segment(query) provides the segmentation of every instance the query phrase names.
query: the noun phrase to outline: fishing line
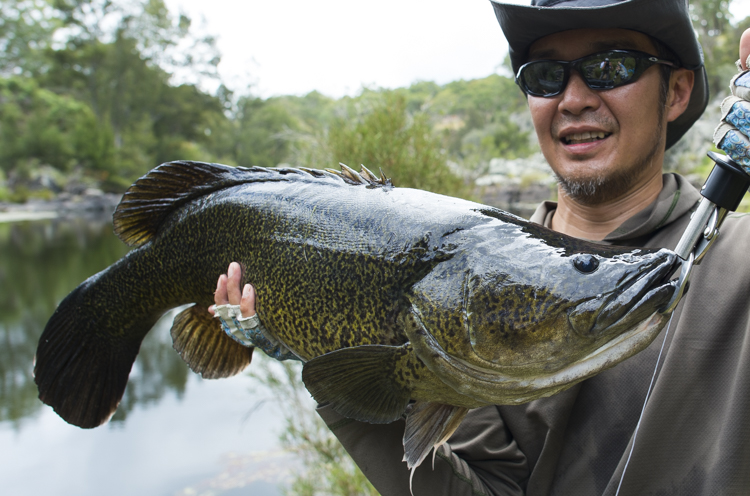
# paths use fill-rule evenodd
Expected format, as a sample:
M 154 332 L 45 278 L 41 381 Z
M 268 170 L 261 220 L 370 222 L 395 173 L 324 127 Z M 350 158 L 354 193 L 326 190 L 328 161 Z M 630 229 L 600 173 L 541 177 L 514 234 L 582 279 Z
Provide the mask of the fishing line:
M 664 339 L 659 353 L 649 387 L 647 391 L 643 406 L 634 432 L 630 450 L 616 491 L 615 496 L 619 496 L 619 494 L 626 471 L 633 453 L 636 439 L 644 412 L 656 377 L 660 361 L 671 325 L 674 313 L 671 314 L 665 333 Z

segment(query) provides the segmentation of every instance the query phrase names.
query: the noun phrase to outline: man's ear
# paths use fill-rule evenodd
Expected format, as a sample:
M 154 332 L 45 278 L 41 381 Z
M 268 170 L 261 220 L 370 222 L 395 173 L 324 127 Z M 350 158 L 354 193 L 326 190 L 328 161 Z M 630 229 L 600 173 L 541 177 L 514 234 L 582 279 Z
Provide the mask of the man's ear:
M 672 71 L 670 78 L 669 88 L 669 92 L 666 104 L 667 108 L 667 121 L 671 122 L 678 118 L 686 109 L 690 100 L 691 93 L 693 88 L 695 75 L 694 72 L 684 68 L 680 68 Z

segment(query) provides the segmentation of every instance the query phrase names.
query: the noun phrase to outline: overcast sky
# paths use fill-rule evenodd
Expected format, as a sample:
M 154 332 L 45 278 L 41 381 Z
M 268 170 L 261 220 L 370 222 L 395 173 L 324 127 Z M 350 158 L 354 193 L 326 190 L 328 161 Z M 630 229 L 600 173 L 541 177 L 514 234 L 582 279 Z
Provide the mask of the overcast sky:
M 303 95 L 315 89 L 331 97 L 356 94 L 362 86 L 389 87 L 406 86 L 418 80 L 429 80 L 442 84 L 459 79 L 481 78 L 498 71 L 507 51 L 507 44 L 497 22 L 489 0 L 388 0 L 368 1 L 342 0 L 164 0 L 172 13 L 186 12 L 198 26 L 205 17 L 206 31 L 217 36 L 222 58 L 219 71 L 232 88 L 243 93 L 248 83 L 253 85 L 252 92 L 263 97 L 286 94 Z M 733 0 L 733 14 L 743 17 L 750 14 L 750 0 Z M 528 4 L 530 0 L 509 0 L 508 3 Z

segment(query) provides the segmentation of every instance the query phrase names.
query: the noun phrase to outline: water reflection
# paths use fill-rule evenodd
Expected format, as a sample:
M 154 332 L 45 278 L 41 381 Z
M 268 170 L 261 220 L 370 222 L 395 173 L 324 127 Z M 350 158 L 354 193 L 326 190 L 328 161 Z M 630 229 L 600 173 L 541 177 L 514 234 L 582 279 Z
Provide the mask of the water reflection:
M 112 234 L 111 224 L 104 220 L 69 219 L 61 220 L 0 224 L 0 332 L 0 421 L 10 421 L 17 424 L 41 408 L 31 373 L 33 358 L 38 340 L 47 320 L 61 300 L 83 280 L 108 266 L 126 253 L 128 248 Z M 158 401 L 168 389 L 183 394 L 189 370 L 172 348 L 170 340 L 155 333 L 144 341 L 120 407 L 112 421 L 122 421 L 136 404 Z
M 172 348 L 168 330 L 174 313 L 165 316 L 143 342 L 121 404 L 111 423 L 89 431 L 68 425 L 38 399 L 32 375 L 34 353 L 44 325 L 60 301 L 81 282 L 123 256 L 129 249 L 112 234 L 112 226 L 107 220 L 71 219 L 0 224 L 0 447 L 0 492 L 22 496 L 42 494 L 111 495 L 151 494 L 158 495 L 196 494 L 228 495 L 240 489 L 248 494 L 279 495 L 278 487 L 295 461 L 278 449 L 278 412 L 268 407 L 253 409 L 259 398 L 268 396 L 245 374 L 219 381 L 205 381 L 190 371 Z

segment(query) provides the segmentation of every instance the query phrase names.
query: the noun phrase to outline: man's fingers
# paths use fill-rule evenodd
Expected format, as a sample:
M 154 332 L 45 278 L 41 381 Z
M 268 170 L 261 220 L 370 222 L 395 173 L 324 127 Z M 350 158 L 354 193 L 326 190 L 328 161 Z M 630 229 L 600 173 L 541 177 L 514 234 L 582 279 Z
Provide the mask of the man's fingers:
M 242 316 L 246 318 L 255 315 L 255 291 L 253 286 L 249 284 L 246 284 L 243 289 L 240 305 Z
M 750 170 L 750 141 L 747 136 L 743 134 L 736 129 L 729 129 L 726 133 L 719 147 L 736 162 L 743 166 L 746 171 Z
M 740 40 L 739 53 L 740 58 L 739 59 L 742 66 L 743 70 L 748 70 L 748 57 L 750 57 L 750 29 L 746 29 L 743 33 Z
M 223 305 L 229 303 L 227 292 L 227 275 L 223 274 L 219 276 L 216 290 L 214 294 L 214 301 L 216 305 Z
M 232 262 L 228 268 L 228 273 L 220 275 L 217 283 L 217 287 L 214 296 L 214 301 L 215 305 L 240 305 L 240 309 L 243 317 L 252 317 L 255 313 L 255 293 L 254 289 L 250 284 L 246 284 L 244 288 L 240 289 L 241 273 L 241 268 L 238 263 Z M 212 305 L 208 310 L 213 316 L 216 312 Z
M 227 288 L 227 292 L 229 303 L 233 305 L 239 305 L 242 295 L 240 287 L 241 273 L 241 269 L 239 264 L 233 261 L 229 266 L 228 271 Z

